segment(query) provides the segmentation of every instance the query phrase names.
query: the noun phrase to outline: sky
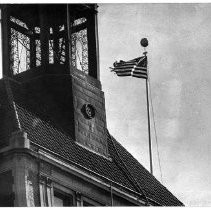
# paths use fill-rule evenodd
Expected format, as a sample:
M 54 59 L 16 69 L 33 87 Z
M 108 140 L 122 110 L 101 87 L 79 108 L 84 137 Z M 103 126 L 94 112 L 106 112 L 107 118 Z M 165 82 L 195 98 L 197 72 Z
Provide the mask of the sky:
M 211 9 L 211 4 L 154 4 L 150 3 L 132 4 L 106 4 L 100 3 L 98 10 L 98 22 L 100 57 L 100 67 L 102 87 L 105 94 L 107 121 L 107 126 L 111 134 L 144 166 L 149 170 L 149 164 L 147 118 L 145 80 L 131 77 L 118 77 L 109 70 L 115 60 L 129 60 L 142 55 L 143 49 L 140 45 L 140 40 L 145 37 L 149 40 L 148 53 L 148 64 L 155 121 L 157 133 L 163 183 L 171 192 L 187 206 L 211 206 L 211 127 Z M 155 137 L 152 124 L 151 133 L 152 137 L 154 176 L 161 181 L 161 174 L 159 168 Z

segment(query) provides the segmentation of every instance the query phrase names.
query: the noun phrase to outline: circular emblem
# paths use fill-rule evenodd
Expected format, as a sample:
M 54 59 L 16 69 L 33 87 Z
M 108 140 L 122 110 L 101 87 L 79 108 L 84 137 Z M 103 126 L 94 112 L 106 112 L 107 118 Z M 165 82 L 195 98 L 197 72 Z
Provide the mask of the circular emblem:
M 94 118 L 95 114 L 95 108 L 90 104 L 84 104 L 81 110 L 85 118 L 90 119 Z

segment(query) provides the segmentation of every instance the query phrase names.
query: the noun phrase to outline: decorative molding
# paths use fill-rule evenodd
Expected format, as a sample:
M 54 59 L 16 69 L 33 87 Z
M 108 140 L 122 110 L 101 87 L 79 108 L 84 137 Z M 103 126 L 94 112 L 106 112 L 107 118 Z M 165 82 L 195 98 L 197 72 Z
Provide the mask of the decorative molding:
M 81 111 L 86 119 L 91 119 L 95 117 L 95 109 L 93 105 L 89 104 L 84 104 L 81 109 Z

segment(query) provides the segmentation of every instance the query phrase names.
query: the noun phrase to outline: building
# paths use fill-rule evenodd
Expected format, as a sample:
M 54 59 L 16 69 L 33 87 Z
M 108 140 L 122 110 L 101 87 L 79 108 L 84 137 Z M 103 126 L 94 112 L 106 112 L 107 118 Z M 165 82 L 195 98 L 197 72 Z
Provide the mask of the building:
M 3 77 L 0 82 L 0 206 L 144 206 L 148 205 L 155 206 L 180 206 L 184 205 L 152 175 L 122 146 L 109 134 L 106 125 L 106 121 L 104 97 L 99 79 L 99 66 L 97 26 L 97 6 L 93 4 L 57 4 L 29 4 L 1 5 L 1 14 Z

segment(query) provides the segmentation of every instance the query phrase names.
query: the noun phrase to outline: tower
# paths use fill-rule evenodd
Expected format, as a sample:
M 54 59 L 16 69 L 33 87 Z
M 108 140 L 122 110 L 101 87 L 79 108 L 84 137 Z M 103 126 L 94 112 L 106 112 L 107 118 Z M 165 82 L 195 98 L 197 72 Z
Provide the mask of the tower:
M 93 4 L 41 4 L 15 4 L 13 5 L 1 5 L 2 19 L 1 23 L 2 31 L 3 78 L 0 82 L 0 116 L 2 120 L 0 128 L 0 206 L 88 206 L 123 205 L 127 206 L 140 205 L 182 205 L 182 203 L 165 188 L 124 149 L 107 131 L 104 98 L 99 77 L 99 61 L 97 23 L 97 6 Z
M 75 139 L 78 144 L 107 157 L 108 153 L 105 137 L 105 133 L 106 127 L 104 98 L 99 79 L 97 27 L 96 5 L 44 5 L 13 5 L 2 10 L 3 14 L 3 39 L 7 39 L 3 44 L 3 51 L 5 56 L 3 60 L 3 74 L 8 77 L 14 78 L 21 77 L 24 81 L 36 78 L 35 74 L 56 76 L 72 75 L 69 78 L 72 84 L 72 110 L 70 109 L 73 126 L 70 133 Z M 56 89 L 62 88 L 60 84 L 56 85 Z M 24 76 L 18 76 L 24 71 Z M 55 83 L 60 80 L 55 79 Z M 28 75 L 30 71 L 32 75 Z

